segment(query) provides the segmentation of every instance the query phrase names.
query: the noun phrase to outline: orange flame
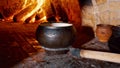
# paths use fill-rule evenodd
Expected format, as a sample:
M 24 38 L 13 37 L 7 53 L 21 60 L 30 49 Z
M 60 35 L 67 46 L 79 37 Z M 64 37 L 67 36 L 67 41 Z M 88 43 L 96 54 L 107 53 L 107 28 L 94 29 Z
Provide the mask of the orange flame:
M 60 22 L 60 18 L 57 14 L 55 17 L 55 18 L 57 22 Z
M 45 22 L 47 22 L 47 17 L 45 16 L 41 18 L 40 21 Z
M 40 9 L 40 6 L 41 8 L 45 0 L 36 0 L 36 6 L 32 11 L 25 15 L 24 14 L 24 18 L 23 16 L 21 20 L 25 20 L 27 18 L 31 16 Z

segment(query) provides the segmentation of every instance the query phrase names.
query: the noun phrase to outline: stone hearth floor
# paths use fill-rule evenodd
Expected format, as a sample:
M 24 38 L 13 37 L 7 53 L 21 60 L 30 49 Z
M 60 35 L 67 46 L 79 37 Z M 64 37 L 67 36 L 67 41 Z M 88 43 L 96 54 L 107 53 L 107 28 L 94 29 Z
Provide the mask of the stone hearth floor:
M 79 57 L 81 58 L 76 58 L 69 54 L 69 51 L 67 54 L 57 55 L 47 56 L 45 53 L 45 51 L 41 52 L 39 52 L 23 60 L 19 63 L 12 67 L 15 68 L 120 68 L 120 64 L 108 62 L 98 60 L 90 59 L 83 58 Z M 109 49 L 107 45 L 107 43 L 102 43 L 98 41 L 97 40 L 96 38 L 87 43 L 83 45 L 84 50 L 85 49 L 89 49 L 92 50 L 93 48 L 93 51 L 96 46 L 97 46 L 96 50 L 103 51 L 109 51 Z
M 71 55 L 67 54 L 60 55 L 48 56 L 45 55 L 45 51 L 42 49 L 38 43 L 35 38 L 35 33 L 36 29 L 39 24 L 38 23 L 30 24 L 11 23 L 7 23 L 3 22 L 1 23 L 0 24 L 0 68 L 120 68 L 120 64 L 107 62 L 97 60 L 81 58 L 73 58 Z M 102 43 L 98 42 L 96 38 L 81 46 L 83 47 L 81 48 L 88 49 L 103 51 L 109 51 L 109 49 L 107 45 L 107 43 Z
M 23 60 L 19 63 L 12 67 L 13 68 L 120 68 L 120 64 L 113 63 L 107 62 L 96 60 L 91 59 L 79 58 L 75 58 L 69 54 L 56 55 L 50 56 L 46 56 L 44 52 L 40 53 L 40 52 L 36 54 Z

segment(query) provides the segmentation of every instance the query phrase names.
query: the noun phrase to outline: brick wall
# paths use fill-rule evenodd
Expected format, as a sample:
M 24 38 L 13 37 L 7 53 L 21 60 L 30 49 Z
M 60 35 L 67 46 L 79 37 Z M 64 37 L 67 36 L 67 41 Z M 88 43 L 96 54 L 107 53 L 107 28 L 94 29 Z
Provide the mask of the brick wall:
M 95 3 L 94 0 L 91 0 L 92 5 L 91 3 L 91 5 L 87 5 L 87 4 L 82 7 L 82 25 L 87 25 L 92 27 L 95 28 L 95 25 L 100 24 L 107 24 L 116 25 L 120 25 L 120 0 L 95 0 Z

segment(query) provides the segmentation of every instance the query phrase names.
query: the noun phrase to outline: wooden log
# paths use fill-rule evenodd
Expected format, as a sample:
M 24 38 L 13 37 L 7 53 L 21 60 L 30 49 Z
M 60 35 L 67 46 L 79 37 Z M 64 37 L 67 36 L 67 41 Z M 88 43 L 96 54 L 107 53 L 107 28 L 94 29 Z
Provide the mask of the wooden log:
M 27 16 L 26 18 L 26 14 L 27 15 L 36 7 L 37 3 L 35 3 L 31 4 L 31 5 L 27 7 L 19 13 L 14 16 L 14 21 L 17 22 L 23 22 L 29 17 Z M 31 15 L 30 14 L 30 16 L 31 16 Z
M 36 13 L 34 14 L 30 17 L 25 20 L 25 23 L 34 23 L 35 21 L 35 19 Z
M 43 9 L 39 9 L 36 14 L 36 18 L 35 16 L 36 20 L 38 20 L 44 17 L 45 15 L 45 11 Z
M 28 18 L 34 14 L 39 10 L 41 6 L 43 1 L 39 0 L 37 0 L 32 3 L 34 4 L 32 4 L 26 8 L 16 15 L 14 16 L 14 20 L 18 22 L 23 22 Z
M 30 5 L 32 1 L 30 0 L 3 0 L 5 1 L 1 0 L 0 1 L 1 5 L 0 3 L 0 12 L 6 21 L 7 20 L 12 20 L 14 15 L 18 13 L 25 8 Z
M 88 50 L 81 50 L 80 52 L 80 56 L 84 58 L 88 58 L 93 59 L 105 61 L 117 63 L 120 63 L 120 54 L 111 53 L 105 52 L 94 51 Z

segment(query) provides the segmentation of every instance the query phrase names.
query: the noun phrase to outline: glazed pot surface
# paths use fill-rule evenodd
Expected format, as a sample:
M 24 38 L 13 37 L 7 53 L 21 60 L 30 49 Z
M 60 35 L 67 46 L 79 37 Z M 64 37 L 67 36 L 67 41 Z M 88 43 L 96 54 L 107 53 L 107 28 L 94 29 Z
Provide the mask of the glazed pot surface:
M 103 24 L 99 24 L 98 26 L 97 24 L 96 35 L 97 37 L 100 42 L 108 42 L 108 41 L 112 34 L 112 26 L 111 25 Z
M 36 37 L 38 41 L 43 48 L 47 50 L 68 50 L 68 47 L 71 46 L 74 41 L 75 37 L 75 29 L 72 24 L 64 23 L 42 23 L 44 24 L 40 24 L 37 29 L 36 33 Z

